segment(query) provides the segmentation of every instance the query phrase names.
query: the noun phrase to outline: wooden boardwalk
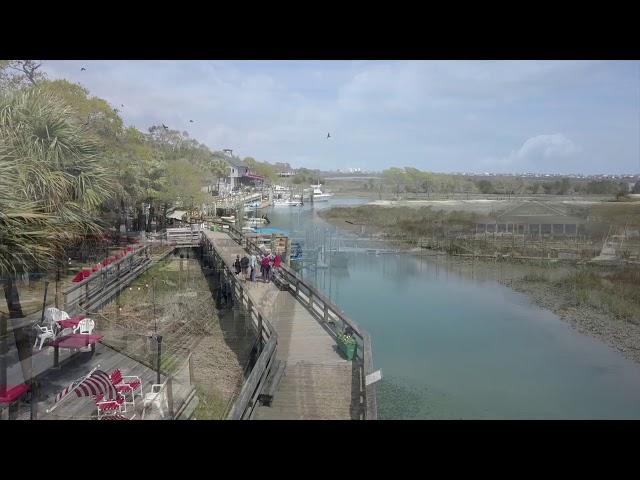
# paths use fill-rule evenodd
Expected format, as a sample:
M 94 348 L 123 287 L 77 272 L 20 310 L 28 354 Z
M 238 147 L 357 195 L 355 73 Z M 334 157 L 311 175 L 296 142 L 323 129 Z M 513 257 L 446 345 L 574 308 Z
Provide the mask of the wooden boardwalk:
M 63 356 L 65 349 L 61 349 L 61 367 L 57 369 L 51 368 L 52 356 L 52 348 L 46 346 L 41 353 L 34 356 L 34 368 L 40 375 L 38 380 L 40 385 L 38 408 L 38 419 L 47 420 L 87 420 L 96 418 L 97 411 L 95 404 L 90 397 L 77 397 L 73 394 L 61 401 L 60 405 L 50 413 L 45 412 L 54 405 L 55 395 L 74 381 L 89 373 L 94 367 L 109 373 L 118 368 L 126 375 L 138 375 L 143 383 L 143 392 L 148 392 L 151 384 L 156 383 L 156 372 L 142 364 L 100 343 L 96 347 L 96 352 L 92 356 L 90 352 L 79 352 L 71 356 L 68 352 Z M 132 417 L 135 412 L 137 420 L 142 418 L 142 400 L 136 395 L 136 405 L 127 405 L 126 417 Z M 159 415 L 155 410 L 149 409 L 144 419 L 160 419 Z M 22 409 L 19 419 L 29 419 L 28 409 Z M 45 371 L 41 371 L 44 365 L 48 367 Z M 160 380 L 164 381 L 166 376 L 162 375 Z
M 276 359 L 286 362 L 286 368 L 274 396 L 271 406 L 259 406 L 254 412 L 252 419 L 279 419 L 283 420 L 304 419 L 358 419 L 358 373 L 352 362 L 345 359 L 337 351 L 335 341 L 324 327 L 289 291 L 280 290 L 274 283 L 248 282 L 243 283 L 264 316 L 270 320 L 278 335 Z M 228 266 L 232 265 L 237 254 L 241 256 L 247 253 L 225 233 L 204 231 L 207 237 Z

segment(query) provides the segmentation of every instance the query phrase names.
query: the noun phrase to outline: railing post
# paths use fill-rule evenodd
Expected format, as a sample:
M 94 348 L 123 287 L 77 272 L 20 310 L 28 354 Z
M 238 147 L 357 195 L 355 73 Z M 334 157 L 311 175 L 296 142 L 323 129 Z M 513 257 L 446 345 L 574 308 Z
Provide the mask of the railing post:
M 171 419 L 173 419 L 174 415 L 174 404 L 172 384 L 172 380 L 173 376 L 171 375 L 170 375 L 167 380 L 166 387 L 166 393 L 168 408 L 168 412 Z

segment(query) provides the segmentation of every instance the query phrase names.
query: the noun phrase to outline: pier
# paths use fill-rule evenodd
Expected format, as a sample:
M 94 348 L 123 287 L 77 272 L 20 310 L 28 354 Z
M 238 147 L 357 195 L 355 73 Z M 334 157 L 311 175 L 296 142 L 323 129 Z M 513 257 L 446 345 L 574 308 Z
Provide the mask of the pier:
M 365 377 L 373 371 L 370 336 L 320 292 L 283 264 L 280 275 L 271 283 L 245 281 L 234 274 L 233 263 L 237 255 L 243 256 L 258 250 L 258 246 L 233 228 L 229 233 L 202 231 L 202 253 L 206 263 L 214 263 L 220 276 L 219 281 L 230 286 L 236 299 L 250 316 L 256 329 L 258 339 L 256 349 L 258 357 L 227 417 L 233 419 L 377 419 L 375 385 L 365 386 Z M 353 330 L 357 343 L 356 356 L 352 361 L 345 359 L 337 349 L 336 336 L 348 326 Z

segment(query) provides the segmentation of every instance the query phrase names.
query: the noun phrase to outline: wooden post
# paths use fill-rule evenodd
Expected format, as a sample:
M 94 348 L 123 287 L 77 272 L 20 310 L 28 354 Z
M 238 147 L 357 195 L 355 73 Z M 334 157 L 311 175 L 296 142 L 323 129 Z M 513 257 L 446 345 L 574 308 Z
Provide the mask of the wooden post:
M 174 407 L 172 383 L 172 376 L 168 376 L 170 377 L 167 379 L 166 388 L 166 393 L 168 408 L 169 417 L 173 420 L 174 414 Z

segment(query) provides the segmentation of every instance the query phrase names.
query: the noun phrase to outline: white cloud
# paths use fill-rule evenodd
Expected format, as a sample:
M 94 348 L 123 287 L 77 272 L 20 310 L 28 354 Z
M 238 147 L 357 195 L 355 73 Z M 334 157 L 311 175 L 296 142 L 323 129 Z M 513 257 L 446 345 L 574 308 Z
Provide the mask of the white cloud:
M 619 62 L 466 61 L 45 61 L 43 67 L 51 77 L 80 81 L 95 95 L 106 99 L 119 108 L 125 122 L 143 129 L 160 122 L 179 130 L 188 130 L 190 135 L 213 149 L 230 148 L 244 156 L 288 162 L 296 166 L 336 168 L 362 161 L 370 168 L 385 168 L 395 164 L 444 171 L 500 168 L 528 168 L 535 161 L 547 168 L 575 166 L 599 171 L 606 167 L 604 158 L 617 158 L 626 170 L 637 163 L 637 70 Z M 571 132 L 571 140 L 562 133 L 539 135 L 520 143 L 534 132 Z M 331 141 L 326 140 L 326 132 L 331 132 Z
M 515 153 L 515 157 L 519 159 L 536 159 L 543 158 L 547 159 L 567 157 L 581 151 L 571 140 L 561 133 L 547 135 L 540 135 L 527 139 L 519 150 Z

